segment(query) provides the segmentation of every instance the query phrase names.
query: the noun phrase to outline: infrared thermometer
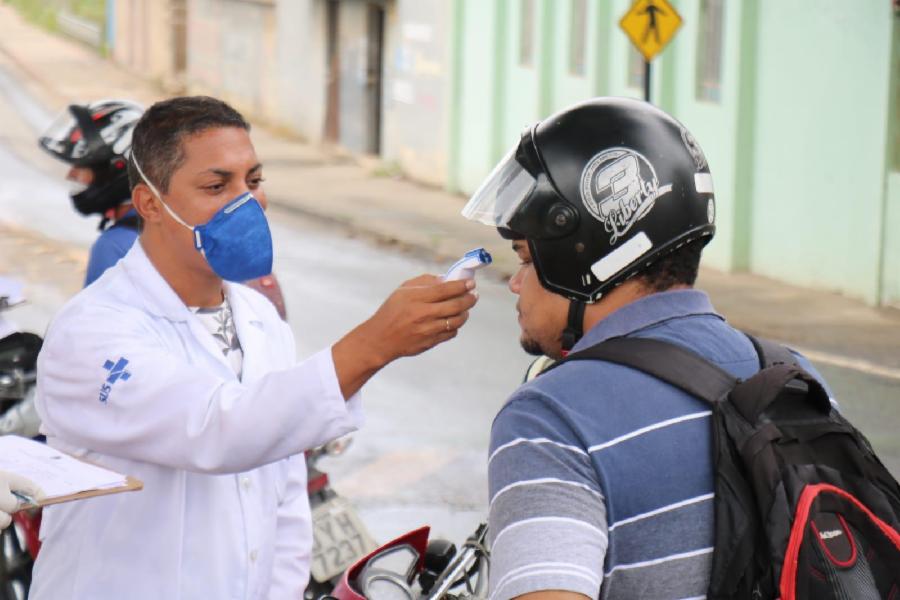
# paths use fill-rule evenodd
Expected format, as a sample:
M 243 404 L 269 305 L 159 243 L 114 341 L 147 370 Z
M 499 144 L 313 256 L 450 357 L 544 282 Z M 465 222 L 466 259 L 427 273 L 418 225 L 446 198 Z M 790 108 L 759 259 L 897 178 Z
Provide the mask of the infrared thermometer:
M 478 248 L 468 252 L 448 269 L 446 273 L 443 277 L 443 281 L 451 281 L 463 279 L 472 279 L 475 275 L 475 271 L 492 263 L 492 256 L 483 248 Z

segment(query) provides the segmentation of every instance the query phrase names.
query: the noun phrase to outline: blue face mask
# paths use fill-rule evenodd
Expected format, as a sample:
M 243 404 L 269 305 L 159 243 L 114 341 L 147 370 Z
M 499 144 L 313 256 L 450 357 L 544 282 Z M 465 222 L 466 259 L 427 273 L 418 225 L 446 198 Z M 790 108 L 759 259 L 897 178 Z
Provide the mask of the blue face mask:
M 193 226 L 187 224 L 164 202 L 155 187 L 144 175 L 139 165 L 132 157 L 139 174 L 167 211 L 177 222 L 193 232 L 196 249 L 202 254 L 214 272 L 226 281 L 241 282 L 271 274 L 273 261 L 273 250 L 271 234 L 263 209 L 251 193 L 245 192 L 229 202 L 218 211 L 204 224 Z

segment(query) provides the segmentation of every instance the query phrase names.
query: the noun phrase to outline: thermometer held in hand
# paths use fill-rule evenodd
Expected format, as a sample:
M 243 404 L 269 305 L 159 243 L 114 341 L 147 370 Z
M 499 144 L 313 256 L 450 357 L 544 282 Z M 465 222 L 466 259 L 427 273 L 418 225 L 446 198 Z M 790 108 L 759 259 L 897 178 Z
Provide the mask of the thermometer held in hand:
M 493 258 L 487 251 L 482 248 L 478 248 L 468 252 L 453 265 L 450 268 L 443 277 L 443 281 L 450 281 L 462 279 L 472 279 L 475 275 L 475 271 L 491 263 Z

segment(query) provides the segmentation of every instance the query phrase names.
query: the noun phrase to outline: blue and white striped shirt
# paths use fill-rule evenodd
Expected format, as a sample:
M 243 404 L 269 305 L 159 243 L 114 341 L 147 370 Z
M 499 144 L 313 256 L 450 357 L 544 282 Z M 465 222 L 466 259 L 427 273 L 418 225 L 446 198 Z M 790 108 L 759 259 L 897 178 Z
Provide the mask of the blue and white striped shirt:
M 503 600 L 539 590 L 562 590 L 580 593 L 592 598 L 696 598 L 705 596 L 710 572 L 714 533 L 711 413 L 708 404 L 650 376 L 630 368 L 599 361 L 576 361 L 566 364 L 519 388 L 496 416 L 492 430 L 489 471 L 491 505 L 489 521 L 492 556 L 491 582 L 492 600 Z M 696 290 L 679 290 L 649 295 L 618 310 L 593 327 L 575 347 L 573 352 L 616 336 L 650 337 L 677 343 L 707 358 L 738 377 L 750 377 L 758 368 L 758 358 L 750 341 L 716 314 L 706 294 Z M 801 357 L 802 365 L 814 372 Z

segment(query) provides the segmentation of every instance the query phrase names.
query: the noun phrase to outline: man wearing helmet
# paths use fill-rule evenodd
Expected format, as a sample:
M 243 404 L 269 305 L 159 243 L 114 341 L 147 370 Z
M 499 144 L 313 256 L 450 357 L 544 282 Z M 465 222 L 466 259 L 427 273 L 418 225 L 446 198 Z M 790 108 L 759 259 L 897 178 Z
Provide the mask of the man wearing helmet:
M 99 214 L 103 217 L 100 224 L 101 234 L 92 246 L 84 285 L 89 285 L 128 252 L 137 236 L 140 220 L 131 205 L 131 197 L 126 166 L 133 128 L 143 113 L 143 108 L 137 104 L 123 100 L 102 100 L 85 105 L 73 104 L 60 114 L 39 139 L 40 146 L 53 156 L 71 165 L 66 179 L 72 184 L 71 200 L 77 211 L 85 215 Z
M 705 293 L 694 289 L 702 249 L 714 235 L 715 203 L 709 166 L 695 139 L 679 122 L 650 104 L 622 98 L 599 98 L 565 109 L 525 131 L 517 144 L 474 195 L 462 213 L 469 218 L 498 228 L 520 258 L 521 266 L 508 285 L 516 296 L 522 346 L 527 352 L 557 359 L 610 338 L 626 336 L 657 338 L 684 346 L 743 379 L 758 371 L 758 357 L 750 340 L 716 313 Z M 638 371 L 605 361 L 568 361 L 518 388 L 493 422 L 489 461 L 492 600 L 520 597 L 683 598 L 704 596 L 708 587 L 714 536 L 712 444 L 709 407 L 703 401 Z

